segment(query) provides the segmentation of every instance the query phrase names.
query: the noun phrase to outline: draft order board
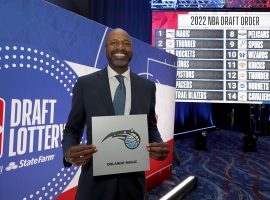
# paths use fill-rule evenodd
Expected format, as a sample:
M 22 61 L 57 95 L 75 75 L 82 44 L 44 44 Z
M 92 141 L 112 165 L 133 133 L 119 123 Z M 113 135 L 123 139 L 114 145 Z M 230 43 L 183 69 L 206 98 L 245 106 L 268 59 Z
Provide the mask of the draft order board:
M 170 53 L 175 54 L 178 58 L 177 64 L 176 85 L 176 101 L 199 102 L 254 103 L 270 103 L 270 97 L 270 12 L 184 12 L 177 15 L 177 29 L 165 28 L 159 29 L 155 29 L 154 39 L 156 47 L 161 48 Z

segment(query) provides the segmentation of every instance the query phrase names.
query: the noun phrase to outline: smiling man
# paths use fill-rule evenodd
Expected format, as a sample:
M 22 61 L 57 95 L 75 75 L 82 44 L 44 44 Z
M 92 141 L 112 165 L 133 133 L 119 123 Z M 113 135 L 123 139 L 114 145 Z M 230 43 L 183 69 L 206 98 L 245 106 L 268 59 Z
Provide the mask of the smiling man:
M 77 200 L 143 200 L 145 193 L 145 177 L 144 172 L 138 172 L 99 176 L 93 176 L 92 156 L 97 150 L 94 144 L 92 144 L 92 124 L 91 117 L 96 116 L 131 115 L 136 114 L 147 114 L 148 126 L 148 131 L 150 143 L 146 146 L 150 156 L 154 159 L 159 160 L 165 160 L 169 152 L 169 144 L 162 142 L 161 138 L 156 125 L 155 110 L 155 96 L 156 88 L 154 83 L 131 72 L 128 64 L 131 60 L 133 55 L 131 38 L 127 32 L 119 28 L 111 31 L 108 35 L 106 41 L 105 49 L 108 61 L 108 67 L 92 74 L 80 77 L 74 87 L 73 92 L 72 106 L 66 126 L 64 130 L 62 145 L 64 155 L 64 165 L 69 168 L 72 164 L 83 167 L 80 175 L 76 197 Z M 85 125 L 87 130 L 86 132 L 87 144 L 80 144 Z M 113 104 L 117 99 L 121 99 L 121 109 Z

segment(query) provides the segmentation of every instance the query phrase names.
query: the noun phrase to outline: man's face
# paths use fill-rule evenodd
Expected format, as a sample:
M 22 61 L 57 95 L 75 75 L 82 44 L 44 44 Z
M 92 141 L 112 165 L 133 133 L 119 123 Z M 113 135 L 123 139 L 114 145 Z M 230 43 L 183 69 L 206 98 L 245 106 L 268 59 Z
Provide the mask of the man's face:
M 124 31 L 120 29 L 116 29 L 109 33 L 108 37 L 107 38 L 106 45 L 105 50 L 106 48 L 106 53 L 109 64 L 112 68 L 127 68 L 129 63 L 132 58 L 132 43 L 130 38 L 128 34 Z

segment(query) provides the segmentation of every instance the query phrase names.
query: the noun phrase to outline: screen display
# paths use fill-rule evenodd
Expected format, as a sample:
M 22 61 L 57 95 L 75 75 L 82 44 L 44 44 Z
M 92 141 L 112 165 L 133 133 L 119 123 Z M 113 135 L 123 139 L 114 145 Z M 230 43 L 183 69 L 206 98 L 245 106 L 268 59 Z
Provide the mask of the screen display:
M 178 58 L 176 80 L 176 101 L 181 102 L 205 102 L 228 103 L 270 103 L 270 12 L 212 12 L 153 12 L 152 41 L 154 46 L 165 50 L 170 53 L 175 54 Z
M 196 9 L 200 10 L 207 9 L 215 8 L 213 9 L 223 8 L 227 9 L 228 8 L 235 8 L 239 9 L 246 8 L 250 9 L 251 8 L 258 8 L 262 9 L 266 8 L 270 8 L 270 0 L 151 0 L 151 6 L 152 10 L 169 10 L 176 9 L 174 10 L 181 9 Z

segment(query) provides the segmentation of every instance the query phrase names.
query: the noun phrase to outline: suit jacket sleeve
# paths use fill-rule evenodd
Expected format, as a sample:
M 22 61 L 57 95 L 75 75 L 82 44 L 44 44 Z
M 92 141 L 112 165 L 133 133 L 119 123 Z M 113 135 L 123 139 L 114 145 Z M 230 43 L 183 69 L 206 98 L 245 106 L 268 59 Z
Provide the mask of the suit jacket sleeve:
M 157 142 L 163 142 L 163 141 L 157 128 L 157 123 L 155 110 L 156 100 L 156 87 L 154 83 L 153 82 L 153 86 L 151 92 L 151 101 L 149 114 L 148 119 L 148 125 L 149 137 L 149 141 L 150 143 Z
M 85 124 L 85 110 L 84 108 L 82 90 L 80 85 L 81 83 L 79 78 L 75 85 L 73 89 L 73 94 L 71 111 L 70 112 L 67 123 L 63 132 L 63 136 L 62 143 L 63 154 L 65 155 L 65 154 L 69 148 L 80 143 L 82 136 Z M 72 165 L 71 164 L 66 162 L 63 158 L 64 164 L 64 165 L 68 167 Z

